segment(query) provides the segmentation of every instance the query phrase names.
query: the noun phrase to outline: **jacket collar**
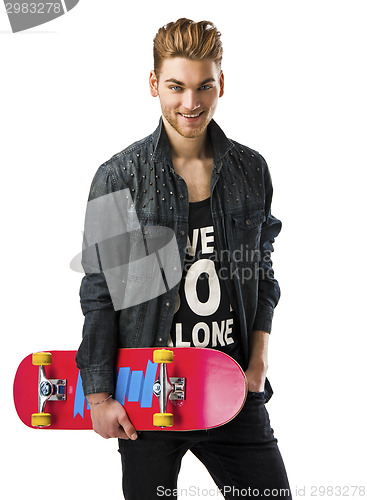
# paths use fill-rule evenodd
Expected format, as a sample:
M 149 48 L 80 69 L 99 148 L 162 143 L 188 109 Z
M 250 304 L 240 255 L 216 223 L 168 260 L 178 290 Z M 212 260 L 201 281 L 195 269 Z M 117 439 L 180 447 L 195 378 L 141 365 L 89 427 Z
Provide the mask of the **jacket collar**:
M 217 123 L 212 119 L 208 125 L 208 131 L 213 150 L 214 168 L 218 173 L 220 171 L 222 163 L 222 159 L 234 145 L 232 141 L 228 139 Z M 153 133 L 153 147 L 154 149 L 152 158 L 154 162 L 164 161 L 168 163 L 171 159 L 170 146 L 168 136 L 165 129 L 163 121 L 161 116 L 159 121 L 159 125 Z

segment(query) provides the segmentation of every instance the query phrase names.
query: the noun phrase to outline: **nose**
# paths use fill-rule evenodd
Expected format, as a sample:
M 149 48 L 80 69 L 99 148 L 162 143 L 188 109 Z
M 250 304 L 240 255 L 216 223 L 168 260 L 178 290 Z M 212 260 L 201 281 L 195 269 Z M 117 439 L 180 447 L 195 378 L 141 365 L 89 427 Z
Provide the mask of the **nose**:
M 189 111 L 193 111 L 201 106 L 200 105 L 196 92 L 191 90 L 187 90 L 184 95 L 183 104 L 184 108 Z

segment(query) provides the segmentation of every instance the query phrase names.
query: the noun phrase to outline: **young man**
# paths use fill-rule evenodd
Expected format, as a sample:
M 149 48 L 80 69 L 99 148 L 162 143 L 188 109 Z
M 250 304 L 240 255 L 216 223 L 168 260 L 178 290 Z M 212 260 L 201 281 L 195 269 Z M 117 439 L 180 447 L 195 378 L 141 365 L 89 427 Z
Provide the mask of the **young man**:
M 226 498 L 236 498 L 241 490 L 249 496 L 254 489 L 269 497 L 291 498 L 287 476 L 265 406 L 273 391 L 266 377 L 268 344 L 273 312 L 280 295 L 278 284 L 274 278 L 270 256 L 274 239 L 280 231 L 281 223 L 270 214 L 272 187 L 267 164 L 260 154 L 226 137 L 213 118 L 218 100 L 224 93 L 224 77 L 221 68 L 222 49 L 220 34 L 211 22 L 196 22 L 182 18 L 159 29 L 154 41 L 154 68 L 149 77 L 150 93 L 160 99 L 162 114 L 158 127 L 153 134 L 133 144 L 101 166 L 93 180 L 89 200 L 128 188 L 140 223 L 144 225 L 168 226 L 175 231 L 183 271 L 181 282 L 168 291 L 148 301 L 115 311 L 103 272 L 86 274 L 81 284 L 81 302 L 85 320 L 82 342 L 77 355 L 84 391 L 90 404 L 94 430 L 105 438 L 118 437 L 123 469 L 123 489 L 126 500 L 159 498 L 171 495 L 176 486 L 182 457 L 190 449 L 204 464 Z M 212 430 L 180 433 L 156 431 L 137 433 L 123 407 L 110 396 L 114 394 L 113 375 L 114 358 L 117 348 L 167 345 L 208 347 L 222 350 L 237 360 L 244 369 L 248 382 L 249 394 L 243 409 L 230 423 Z

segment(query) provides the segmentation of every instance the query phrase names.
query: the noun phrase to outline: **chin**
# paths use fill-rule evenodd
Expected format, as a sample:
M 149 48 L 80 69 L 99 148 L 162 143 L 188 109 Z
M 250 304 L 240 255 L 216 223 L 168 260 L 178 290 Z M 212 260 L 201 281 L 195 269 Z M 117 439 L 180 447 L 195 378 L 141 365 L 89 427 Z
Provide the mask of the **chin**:
M 166 111 L 162 109 L 162 114 L 165 119 L 168 123 L 170 127 L 176 131 L 179 135 L 185 138 L 195 138 L 201 136 L 205 132 L 208 125 L 213 115 L 207 115 L 204 123 L 201 123 L 200 126 L 195 127 L 191 127 L 190 125 L 185 126 L 181 123 L 179 118 L 176 113 L 171 112 L 169 113 L 163 111 Z
M 188 126 L 186 127 L 182 127 L 182 125 L 176 122 L 175 124 L 171 124 L 176 131 L 182 136 L 188 138 L 193 138 L 198 137 L 204 133 L 208 125 L 210 120 L 209 121 L 205 121 L 205 123 L 201 124 L 200 127 L 192 127 Z

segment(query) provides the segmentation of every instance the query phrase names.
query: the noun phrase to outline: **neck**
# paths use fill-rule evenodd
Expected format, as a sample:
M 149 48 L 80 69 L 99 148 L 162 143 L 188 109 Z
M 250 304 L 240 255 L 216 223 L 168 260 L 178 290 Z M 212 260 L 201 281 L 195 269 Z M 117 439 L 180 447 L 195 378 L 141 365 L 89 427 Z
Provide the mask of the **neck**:
M 169 124 L 163 116 L 162 117 L 163 121 L 170 144 L 171 155 L 173 159 L 179 159 L 185 161 L 190 161 L 200 159 L 212 158 L 212 150 L 208 133 L 206 128 L 204 133 L 197 137 L 187 138 L 182 136 Z

